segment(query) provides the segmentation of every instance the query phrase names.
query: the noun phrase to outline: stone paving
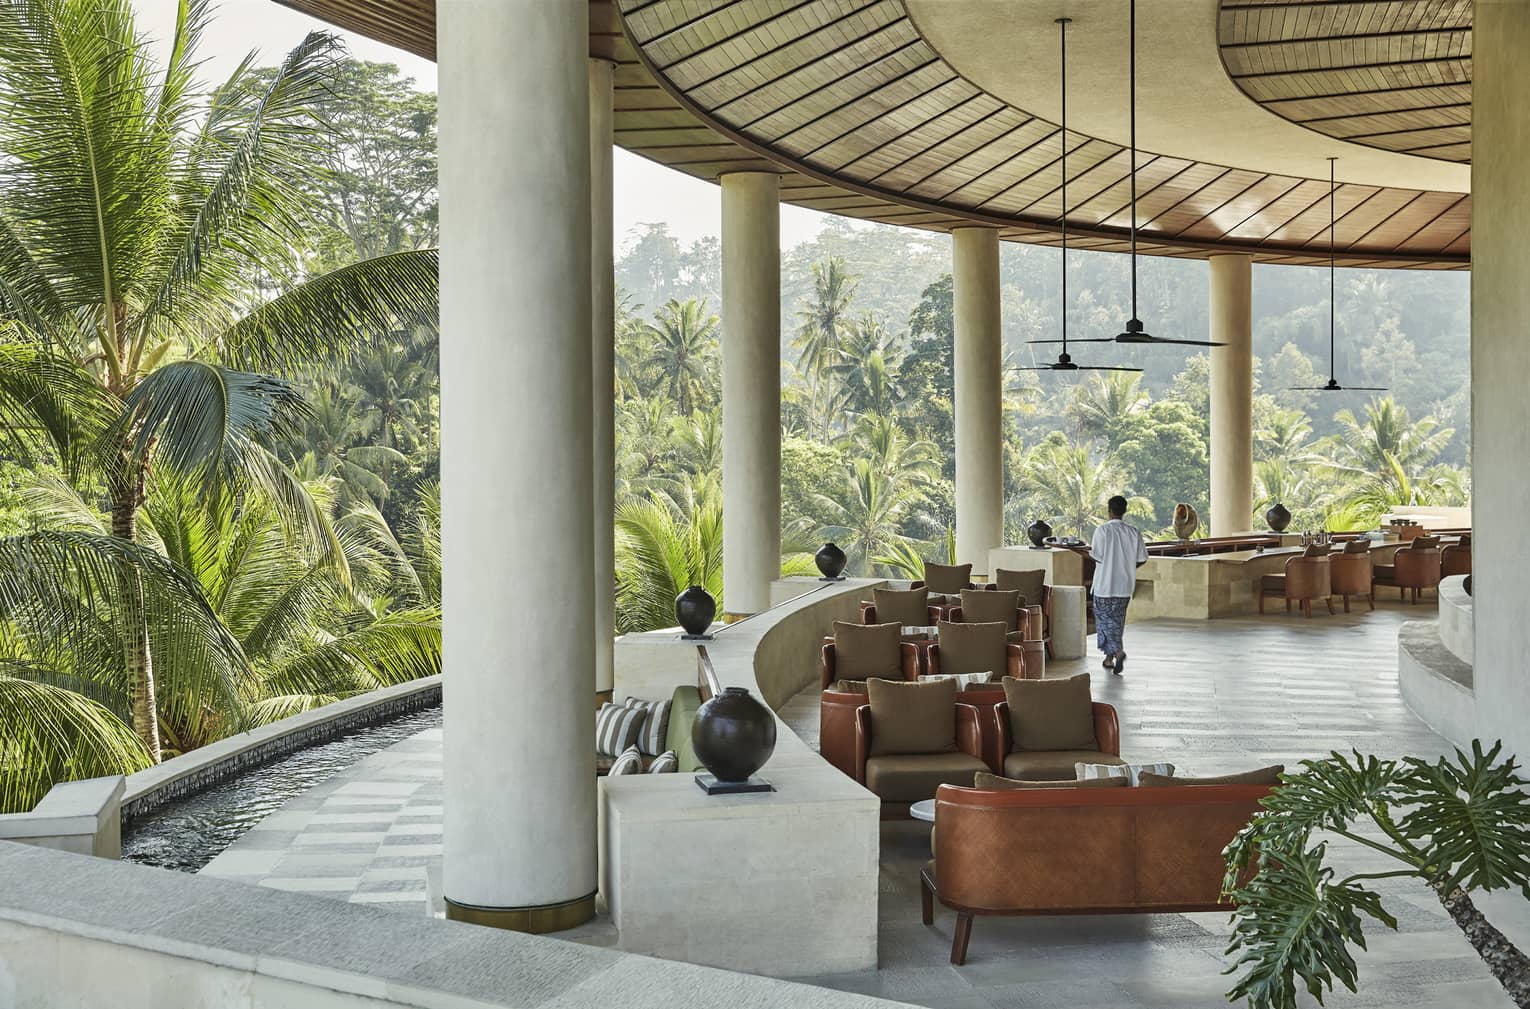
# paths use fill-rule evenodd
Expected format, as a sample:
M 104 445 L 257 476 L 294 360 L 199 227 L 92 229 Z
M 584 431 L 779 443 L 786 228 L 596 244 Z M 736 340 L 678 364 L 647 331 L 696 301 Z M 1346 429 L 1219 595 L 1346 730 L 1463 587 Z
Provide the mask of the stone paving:
M 1383 755 L 1442 753 L 1449 745 L 1406 711 L 1397 689 L 1397 631 L 1403 620 L 1431 617 L 1433 606 L 1381 603 L 1375 613 L 1285 615 L 1202 622 L 1157 620 L 1127 627 L 1127 675 L 1114 678 L 1100 669 L 1091 642 L 1090 659 L 1051 663 L 1048 676 L 1090 671 L 1096 698 L 1116 705 L 1122 723 L 1123 755 L 1134 761 L 1170 760 L 1191 773 L 1220 773 L 1355 747 Z M 883 824 L 879 970 L 812 980 L 815 984 L 950 1009 L 1125 1009 L 1224 1005 L 1226 914 L 978 919 L 966 967 L 948 965 L 953 914 L 940 910 L 930 929 L 919 923 L 917 869 L 928 857 L 929 825 L 904 822 Z M 372 756 L 275 812 L 202 870 L 210 874 L 415 913 L 428 913 L 427 878 L 439 870 L 441 831 L 441 729 L 431 729 Z M 1370 929 L 1371 951 L 1360 956 L 1360 994 L 1335 993 L 1329 1006 L 1473 1009 L 1510 1004 L 1429 892 L 1409 883 L 1379 882 L 1400 930 Z M 1496 895 L 1478 901 L 1510 935 L 1530 941 L 1530 908 L 1519 898 Z M 816 697 L 811 689 L 788 704 L 782 715 L 809 742 L 817 735 Z M 1339 839 L 1335 858 L 1348 872 L 1382 868 L 1368 849 Z M 605 945 L 615 939 L 608 924 L 598 922 L 570 937 Z

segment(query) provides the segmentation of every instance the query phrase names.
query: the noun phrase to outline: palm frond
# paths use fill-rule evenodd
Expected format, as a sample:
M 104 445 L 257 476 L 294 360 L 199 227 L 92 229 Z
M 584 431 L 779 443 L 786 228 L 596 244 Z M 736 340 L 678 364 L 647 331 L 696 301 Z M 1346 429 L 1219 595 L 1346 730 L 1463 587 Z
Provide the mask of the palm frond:
M 70 476 L 77 473 L 92 447 L 120 413 L 120 406 L 95 378 L 69 360 L 32 343 L 0 342 L 0 438 L 7 449 L 23 460 L 34 460 L 44 444 Z

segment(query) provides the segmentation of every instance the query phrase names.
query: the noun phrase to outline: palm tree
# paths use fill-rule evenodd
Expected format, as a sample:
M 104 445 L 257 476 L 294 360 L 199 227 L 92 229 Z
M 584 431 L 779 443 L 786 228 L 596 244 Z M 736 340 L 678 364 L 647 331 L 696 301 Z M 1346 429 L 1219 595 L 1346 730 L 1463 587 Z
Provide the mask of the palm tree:
M 305 222 L 311 220 L 304 154 L 319 128 L 312 111 L 335 76 L 339 47 L 334 36 L 313 32 L 263 81 L 244 63 L 208 104 L 194 91 L 196 42 L 210 17 L 208 0 L 182 0 L 167 62 L 157 67 L 148 41 L 136 34 L 130 0 L 8 0 L 0 25 L 0 123 L 0 325 L 9 341 L 0 357 L 0 417 L 17 449 L 45 447 L 74 479 L 98 479 L 110 503 L 110 538 L 39 540 L 34 550 L 18 544 L 6 556 L 8 578 L 80 579 L 109 593 L 134 730 L 151 761 L 161 754 L 154 646 L 170 630 L 154 607 L 185 587 L 138 540 L 138 516 L 151 472 L 178 474 L 212 496 L 225 486 L 260 486 L 281 503 L 283 520 L 314 522 L 317 510 L 268 450 L 273 438 L 293 429 L 304 408 L 290 384 L 266 374 L 350 361 L 391 333 L 433 314 L 438 280 L 434 252 L 410 252 L 368 260 L 301 283 L 252 309 L 252 272 L 276 273 L 307 240 Z M 204 648 L 215 653 L 230 643 L 211 631 Z
M 302 449 L 294 464 L 295 473 L 304 481 L 333 476 L 339 483 L 342 495 L 347 501 L 366 500 L 381 502 L 389 495 L 389 468 L 407 463 L 407 457 L 397 449 L 386 445 L 370 444 L 365 441 L 364 422 L 354 401 L 343 398 L 339 389 L 332 386 L 332 395 L 321 395 L 306 417 L 301 435 L 289 440 Z
M 1025 467 L 1035 508 L 1049 520 L 1059 534 L 1089 536 L 1105 515 L 1108 498 L 1121 492 L 1123 477 L 1108 459 L 1095 459 L 1087 444 L 1050 440 L 1039 445 L 1028 454 Z M 1152 502 L 1139 496 L 1128 496 L 1129 506 L 1140 513 L 1152 514 Z
M 1306 414 L 1302 410 L 1276 408 L 1266 416 L 1264 425 L 1254 432 L 1255 458 L 1261 460 L 1279 460 L 1292 463 L 1309 458 L 1311 450 L 1308 441 L 1312 433 L 1312 426 Z
M 1352 482 L 1339 500 L 1350 511 L 1352 520 L 1370 526 L 1387 512 L 1399 506 L 1458 503 L 1466 499 L 1465 475 L 1453 467 L 1431 465 L 1448 443 L 1455 431 L 1441 427 L 1433 416 L 1412 421 L 1406 409 L 1388 397 L 1377 397 L 1366 403 L 1363 422 L 1347 409 L 1334 416 L 1341 430 L 1330 443 L 1325 465 Z
M 722 608 L 722 511 L 720 495 L 709 490 L 679 506 L 659 493 L 644 499 L 632 498 L 618 506 L 616 518 L 617 542 L 616 626 L 619 633 L 647 631 L 674 625 L 674 599 L 690 585 L 700 585 L 714 596 Z
M 887 328 L 883 319 L 876 313 L 868 312 L 852 326 L 839 352 L 839 361 L 827 367 L 826 372 L 837 377 L 840 383 L 835 406 L 855 416 L 891 416 L 899 412 L 904 400 L 904 391 L 899 381 L 899 374 L 905 355 L 900 342 Z
M 814 495 L 814 506 L 835 520 L 824 532 L 849 544 L 850 565 L 869 573 L 898 547 L 903 538 L 901 531 L 912 506 L 922 499 L 925 488 L 940 475 L 934 447 L 929 442 L 909 440 L 896 420 L 888 416 L 868 415 L 861 418 L 842 448 L 853 461 L 845 477 L 844 504 L 824 494 Z
M 1088 380 L 1075 386 L 1065 412 L 1075 421 L 1080 437 L 1101 437 L 1110 447 L 1115 448 L 1115 439 L 1124 419 L 1147 408 L 1151 397 L 1141 385 L 1141 374 L 1132 372 L 1092 373 Z
M 651 344 L 644 364 L 656 374 L 677 406 L 680 415 L 688 417 L 701 401 L 713 399 L 716 386 L 715 366 L 718 350 L 719 317 L 706 313 L 706 301 L 692 298 L 681 303 L 671 298 L 656 312 L 654 322 L 645 328 Z
M 811 266 L 814 288 L 812 299 L 808 307 L 797 313 L 801 323 L 792 344 L 800 352 L 798 366 L 806 375 L 819 380 L 829 368 L 839 362 L 847 315 L 858 285 L 858 281 L 846 271 L 844 259 L 836 256 Z

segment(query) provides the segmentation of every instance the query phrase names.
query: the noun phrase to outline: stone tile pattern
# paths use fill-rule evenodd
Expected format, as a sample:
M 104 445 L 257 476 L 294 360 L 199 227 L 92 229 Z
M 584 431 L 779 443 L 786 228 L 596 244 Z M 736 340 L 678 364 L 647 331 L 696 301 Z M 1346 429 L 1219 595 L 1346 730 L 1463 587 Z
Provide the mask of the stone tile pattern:
M 1432 606 L 1382 601 L 1374 613 L 1254 616 L 1207 621 L 1156 620 L 1127 626 L 1127 672 L 1119 678 L 1102 671 L 1091 641 L 1087 658 L 1049 662 L 1048 677 L 1090 672 L 1096 699 L 1115 704 L 1122 724 L 1123 755 L 1134 762 L 1171 761 L 1185 772 L 1211 774 L 1303 759 L 1353 747 L 1383 755 L 1438 755 L 1450 748 L 1404 707 L 1397 686 L 1397 633 L 1404 620 L 1432 617 Z M 945 1009 L 1129 1009 L 1226 1005 L 1226 914 L 988 918 L 977 921 L 966 967 L 948 965 L 954 914 L 939 908 L 933 928 L 920 924 L 917 870 L 929 857 L 929 825 L 904 821 L 881 825 L 879 970 L 814 979 L 821 986 Z M 202 872 L 409 912 L 425 912 L 425 873 L 440 857 L 440 732 L 437 728 L 375 755 L 276 812 Z M 1369 927 L 1371 950 L 1360 955 L 1360 994 L 1335 993 L 1328 1006 L 1473 1009 L 1511 1005 L 1428 891 L 1406 882 L 1377 882 L 1400 926 L 1397 933 Z M 1490 895 L 1477 903 L 1521 944 L 1530 944 L 1530 910 L 1518 896 Z M 781 715 L 806 742 L 817 745 L 817 694 L 810 689 L 787 703 Z M 1338 838 L 1332 846 L 1346 871 L 1392 868 L 1362 846 Z M 610 943 L 609 927 L 573 936 L 584 942 Z

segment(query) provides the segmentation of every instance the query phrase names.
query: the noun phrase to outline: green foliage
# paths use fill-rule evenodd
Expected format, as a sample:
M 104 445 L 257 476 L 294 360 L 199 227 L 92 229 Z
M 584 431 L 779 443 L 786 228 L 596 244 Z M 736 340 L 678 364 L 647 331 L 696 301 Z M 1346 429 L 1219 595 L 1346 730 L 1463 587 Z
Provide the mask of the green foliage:
M 1514 887 L 1530 898 L 1530 797 L 1513 758 L 1500 761 L 1501 742 L 1487 750 L 1475 739 L 1469 755 L 1457 749 L 1453 758 L 1388 760 L 1358 754 L 1303 761 L 1300 773 L 1283 775 L 1282 784 L 1261 804 L 1266 808 L 1228 845 L 1225 890 L 1237 903 L 1228 954 L 1238 956 L 1229 973 L 1242 971 L 1228 998 L 1247 1000 L 1252 1009 L 1295 1009 L 1301 989 L 1321 1002 L 1337 982 L 1355 992 L 1358 974 L 1349 946 L 1366 947 L 1362 915 L 1393 929 L 1397 923 L 1365 880 L 1404 876 L 1420 879 L 1437 894 L 1502 983 L 1513 991 L 1524 986 L 1530 961 L 1481 920 L 1466 895 L 1475 891 Z M 1397 868 L 1339 878 L 1326 863 L 1327 844 L 1313 839 L 1319 833 L 1338 835 L 1391 857 Z

